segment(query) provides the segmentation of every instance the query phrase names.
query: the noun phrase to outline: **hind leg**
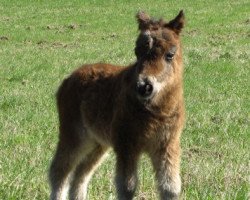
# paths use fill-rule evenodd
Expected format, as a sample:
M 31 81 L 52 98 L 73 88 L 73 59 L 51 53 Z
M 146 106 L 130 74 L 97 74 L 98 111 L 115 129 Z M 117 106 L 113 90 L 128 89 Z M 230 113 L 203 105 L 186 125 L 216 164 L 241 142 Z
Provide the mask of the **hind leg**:
M 83 139 L 82 138 L 78 138 L 78 140 L 73 140 L 72 142 L 72 138 L 68 138 L 66 139 L 61 137 L 57 147 L 57 150 L 51 165 L 49 173 L 49 177 L 51 188 L 51 192 L 50 199 L 53 200 L 65 200 L 66 198 L 69 183 L 70 179 L 70 176 L 79 162 L 81 161 L 82 157 L 82 156 L 87 155 L 92 148 L 94 143 L 89 139 L 87 137 Z
M 86 155 L 84 159 L 82 160 L 76 168 L 72 181 L 69 196 L 70 194 L 70 200 L 85 200 L 87 196 L 87 187 L 90 180 L 95 170 L 101 163 L 104 160 L 105 156 L 104 156 L 107 150 L 107 148 L 100 145 L 96 145 L 90 153 Z

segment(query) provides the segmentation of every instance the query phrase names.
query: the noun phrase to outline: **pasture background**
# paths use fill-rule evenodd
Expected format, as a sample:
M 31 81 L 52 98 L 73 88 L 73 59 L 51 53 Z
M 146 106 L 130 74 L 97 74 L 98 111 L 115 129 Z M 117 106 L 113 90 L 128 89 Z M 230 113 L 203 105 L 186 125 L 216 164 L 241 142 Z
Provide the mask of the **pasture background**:
M 183 199 L 235 199 L 240 200 L 249 198 L 249 164 L 250 140 L 249 119 L 250 107 L 249 103 L 250 69 L 249 59 L 250 53 L 250 22 L 249 13 L 250 3 L 246 0 L 230 1 L 232 0 L 182 1 L 150 0 L 138 1 L 121 0 L 115 1 L 42 1 L 10 1 L 0 0 L 0 199 L 13 200 L 48 199 L 49 189 L 47 182 L 47 170 L 57 142 L 58 123 L 54 95 L 61 81 L 74 69 L 84 63 L 107 62 L 122 65 L 127 65 L 135 60 L 133 49 L 138 32 L 134 14 L 139 10 L 145 10 L 153 16 L 165 18 L 169 20 L 176 16 L 180 9 L 184 9 L 186 15 L 187 23 L 183 33 L 183 41 L 185 68 L 185 92 L 187 116 L 186 126 L 182 138 L 182 147 L 183 151 L 182 162 Z M 115 192 L 113 183 L 114 165 L 114 157 L 112 153 L 96 173 L 89 187 L 89 199 L 115 199 Z M 140 182 L 136 195 L 136 200 L 157 199 L 155 183 L 150 164 L 147 158 L 143 157 L 139 170 Z

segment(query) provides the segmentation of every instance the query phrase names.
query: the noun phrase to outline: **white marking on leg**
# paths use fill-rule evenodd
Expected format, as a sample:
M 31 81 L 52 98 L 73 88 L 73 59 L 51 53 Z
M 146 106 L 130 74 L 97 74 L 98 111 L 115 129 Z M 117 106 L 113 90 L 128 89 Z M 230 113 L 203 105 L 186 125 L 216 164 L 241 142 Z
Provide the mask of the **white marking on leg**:
M 87 174 L 86 173 L 82 180 L 77 186 L 76 184 L 76 188 L 73 189 L 74 192 L 70 195 L 72 195 L 71 198 L 75 200 L 85 200 L 87 196 L 87 190 L 88 184 L 91 179 L 94 172 L 100 165 L 108 155 L 108 152 L 107 152 L 103 154 L 103 155 L 93 167 Z M 80 176 L 79 178 L 81 178 Z
M 160 170 L 160 171 L 156 172 L 158 173 L 157 176 L 159 187 L 160 190 L 163 195 L 165 191 L 166 192 L 169 192 L 176 195 L 180 194 L 181 190 L 181 179 L 179 174 L 172 175 L 171 168 L 172 167 L 168 167 L 164 166 L 165 164 L 165 162 L 162 162 L 161 164 L 162 166 Z
M 69 189 L 69 183 L 68 179 L 63 183 L 62 183 L 61 187 L 60 187 L 55 190 L 53 189 L 50 196 L 50 200 L 66 200 L 68 191 Z

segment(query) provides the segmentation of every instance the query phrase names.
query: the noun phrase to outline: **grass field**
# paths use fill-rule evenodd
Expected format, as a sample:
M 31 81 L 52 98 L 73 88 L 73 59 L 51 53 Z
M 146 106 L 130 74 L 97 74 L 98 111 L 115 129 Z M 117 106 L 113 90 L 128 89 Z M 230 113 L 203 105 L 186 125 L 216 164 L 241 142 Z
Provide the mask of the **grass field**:
M 141 1 L 120 0 L 104 1 L 42 1 L 14 1 L 0 0 L 0 200 L 13 200 L 48 199 L 49 191 L 47 180 L 47 170 L 57 142 L 58 122 L 54 95 L 61 81 L 74 69 L 84 63 L 106 62 L 123 65 L 131 64 L 135 59 L 133 50 L 137 33 L 137 26 L 134 15 L 140 9 L 147 11 L 154 16 L 169 19 L 173 18 L 180 9 L 184 9 L 187 19 L 187 23 L 183 33 L 183 43 L 185 66 L 185 92 L 187 116 L 186 126 L 182 138 L 182 146 L 183 152 L 181 169 L 183 186 L 182 199 L 207 200 L 225 199 L 232 200 L 250 199 L 250 98 L 250 9 L 250 2 L 246 0 L 171 1 L 163 0 L 151 1 L 147 0 Z M 100 200 L 104 199 L 110 200 L 115 199 L 115 190 L 113 182 L 114 170 L 114 157 L 111 151 L 109 157 L 96 173 L 89 187 L 89 199 Z M 135 200 L 151 200 L 158 199 L 152 169 L 147 158 L 143 157 L 140 167 L 140 181 Z

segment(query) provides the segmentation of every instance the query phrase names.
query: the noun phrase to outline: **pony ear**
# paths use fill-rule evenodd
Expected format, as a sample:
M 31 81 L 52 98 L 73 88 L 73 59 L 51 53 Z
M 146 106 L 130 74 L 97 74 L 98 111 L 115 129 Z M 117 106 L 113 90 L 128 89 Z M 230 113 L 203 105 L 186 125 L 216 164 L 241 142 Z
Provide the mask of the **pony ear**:
M 172 20 L 166 24 L 166 28 L 167 27 L 171 29 L 177 34 L 179 34 L 184 26 L 185 20 L 184 13 L 182 9 L 177 16 Z
M 144 31 L 149 28 L 150 22 L 150 16 L 146 13 L 144 11 L 140 11 L 136 14 L 137 22 L 138 20 L 139 30 Z

